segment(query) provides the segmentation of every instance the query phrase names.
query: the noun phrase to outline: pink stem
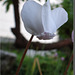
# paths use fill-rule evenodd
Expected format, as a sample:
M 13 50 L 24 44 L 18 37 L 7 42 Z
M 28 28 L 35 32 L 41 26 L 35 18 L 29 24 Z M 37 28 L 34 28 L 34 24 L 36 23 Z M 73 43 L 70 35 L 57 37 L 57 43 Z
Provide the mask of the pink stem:
M 23 55 L 21 59 L 20 63 L 16 72 L 16 75 L 18 75 L 19 72 L 23 61 L 27 51 L 30 45 L 33 38 L 33 35 L 32 35 L 27 45 Z
M 66 69 L 64 75 L 66 75 L 70 65 L 73 59 L 73 53 L 70 59 Z

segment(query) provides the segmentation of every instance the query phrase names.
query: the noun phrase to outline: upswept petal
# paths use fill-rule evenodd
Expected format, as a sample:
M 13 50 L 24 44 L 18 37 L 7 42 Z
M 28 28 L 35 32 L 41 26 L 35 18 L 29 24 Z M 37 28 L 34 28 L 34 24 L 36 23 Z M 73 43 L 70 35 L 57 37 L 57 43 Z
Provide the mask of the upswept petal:
M 56 26 L 54 21 L 53 20 L 51 12 L 50 1 L 48 0 L 47 1 L 42 7 L 42 23 L 44 28 L 44 32 L 48 32 L 52 34 L 56 31 Z
M 60 7 L 57 7 L 59 8 L 54 8 L 56 9 L 52 10 L 52 16 L 54 21 L 56 25 L 56 29 L 57 29 L 61 26 L 66 22 L 67 22 L 68 18 L 68 15 L 66 11 L 64 11 L 66 10 Z
M 38 35 L 42 33 L 43 31 L 44 33 L 44 30 L 42 24 L 42 18 L 41 17 L 42 13 L 41 15 L 42 10 L 42 6 L 34 1 L 27 1 L 24 5 L 21 12 L 21 16 L 24 23 L 24 25 L 27 31 L 32 34 L 34 35 Z

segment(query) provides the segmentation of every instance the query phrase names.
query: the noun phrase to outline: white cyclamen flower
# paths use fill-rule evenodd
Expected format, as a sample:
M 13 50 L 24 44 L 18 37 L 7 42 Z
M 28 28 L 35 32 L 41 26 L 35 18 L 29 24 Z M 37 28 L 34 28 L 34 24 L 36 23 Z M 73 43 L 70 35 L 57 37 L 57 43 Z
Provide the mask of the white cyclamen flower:
M 67 23 L 68 18 L 68 14 L 67 13 L 63 8 L 59 7 L 52 10 L 51 11 L 50 1 L 48 0 L 47 1 L 44 5 L 42 5 L 32 0 L 25 2 L 25 4 L 24 4 L 21 12 L 21 16 L 24 23 L 24 25 L 26 29 L 30 34 L 35 35 L 40 39 L 44 39 L 44 40 L 48 39 L 52 39 L 54 36 L 54 34 L 58 28 L 64 24 L 66 21 Z

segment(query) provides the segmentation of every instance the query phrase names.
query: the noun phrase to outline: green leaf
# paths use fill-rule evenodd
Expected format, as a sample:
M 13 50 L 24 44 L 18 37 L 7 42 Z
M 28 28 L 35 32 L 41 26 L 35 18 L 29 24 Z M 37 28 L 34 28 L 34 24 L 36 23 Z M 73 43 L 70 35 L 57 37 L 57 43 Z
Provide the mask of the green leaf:
M 8 1 L 6 1 L 2 4 L 4 5 L 8 3 Z
M 21 0 L 23 1 L 25 0 Z
M 0 0 L 1 1 L 3 0 Z
M 9 9 L 11 4 L 13 4 L 12 1 L 13 0 L 5 0 L 3 3 L 4 6 L 6 3 L 6 11 L 7 13 Z
M 10 5 L 11 4 L 7 4 L 6 8 L 6 12 L 8 12 Z

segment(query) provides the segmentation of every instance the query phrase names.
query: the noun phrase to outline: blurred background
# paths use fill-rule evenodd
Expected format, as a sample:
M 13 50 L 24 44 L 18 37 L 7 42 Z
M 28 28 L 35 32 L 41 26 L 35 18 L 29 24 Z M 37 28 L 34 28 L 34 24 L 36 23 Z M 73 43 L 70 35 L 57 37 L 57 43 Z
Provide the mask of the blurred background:
M 52 10 L 53 9 L 57 7 L 62 7 L 68 12 L 68 16 L 69 18 L 67 22 L 56 31 L 56 35 L 53 39 L 49 40 L 39 40 L 38 38 L 34 37 L 32 41 L 31 45 L 28 50 L 25 58 L 23 62 L 22 66 L 20 70 L 19 75 L 63 75 L 65 71 L 70 58 L 73 52 L 73 44 L 71 39 L 71 35 L 73 28 L 73 0 L 50 0 Z M 0 71 L 1 75 L 15 75 L 17 69 L 19 64 L 24 51 L 27 43 L 31 36 L 25 29 L 20 15 L 23 4 L 27 1 L 25 0 L 0 0 Z M 68 70 L 67 75 L 73 75 L 73 61 L 72 61 Z M 47 1 L 45 0 L 36 0 L 34 1 L 38 1 L 42 4 L 43 4 Z

